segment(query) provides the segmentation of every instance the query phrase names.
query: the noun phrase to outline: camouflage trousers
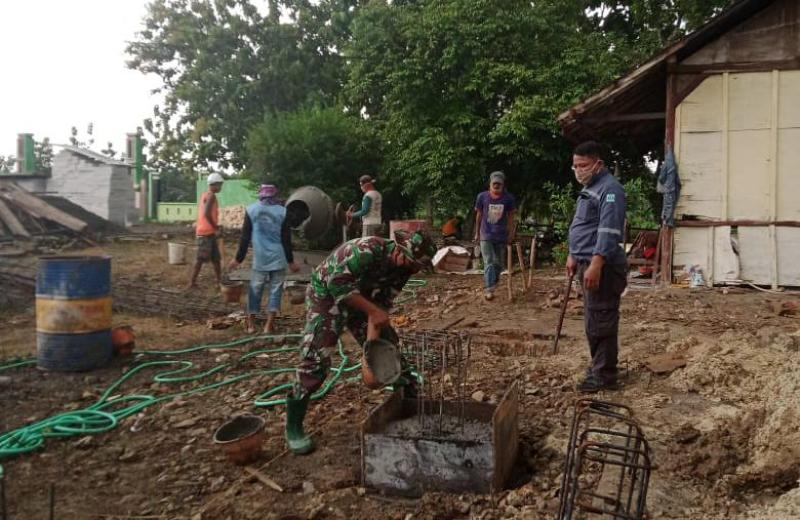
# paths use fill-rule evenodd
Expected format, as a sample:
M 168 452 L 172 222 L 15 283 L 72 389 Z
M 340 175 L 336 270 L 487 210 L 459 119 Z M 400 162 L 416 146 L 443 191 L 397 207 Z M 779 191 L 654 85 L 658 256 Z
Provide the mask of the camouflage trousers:
M 319 298 L 310 285 L 306 293 L 306 301 L 307 313 L 303 339 L 301 345 L 301 361 L 297 368 L 297 380 L 293 388 L 293 397 L 302 398 L 309 396 L 321 387 L 330 372 L 332 351 L 336 348 L 340 337 L 346 327 L 361 346 L 366 342 L 368 319 L 366 314 L 358 310 L 337 305 L 333 298 Z M 412 385 L 416 382 L 404 358 L 402 364 L 403 371 L 398 385 Z M 396 331 L 389 325 L 381 329 L 381 337 L 397 345 L 399 341 Z

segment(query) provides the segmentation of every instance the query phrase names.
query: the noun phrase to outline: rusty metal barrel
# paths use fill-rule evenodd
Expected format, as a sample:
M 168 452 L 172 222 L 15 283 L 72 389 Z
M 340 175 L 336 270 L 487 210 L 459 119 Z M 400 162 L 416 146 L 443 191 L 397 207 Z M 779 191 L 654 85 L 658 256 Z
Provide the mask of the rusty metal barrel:
M 83 371 L 101 367 L 111 359 L 113 352 L 111 333 L 112 311 L 111 286 L 111 258 L 107 256 L 47 256 L 39 259 L 36 287 L 37 358 L 39 368 L 56 371 Z

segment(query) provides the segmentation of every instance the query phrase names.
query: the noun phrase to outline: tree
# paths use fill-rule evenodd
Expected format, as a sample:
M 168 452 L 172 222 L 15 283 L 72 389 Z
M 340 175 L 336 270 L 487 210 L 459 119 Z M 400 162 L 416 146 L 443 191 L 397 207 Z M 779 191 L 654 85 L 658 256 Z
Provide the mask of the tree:
M 194 168 L 217 164 L 223 168 L 242 168 L 245 163 L 246 139 L 252 127 L 261 123 L 265 115 L 295 110 L 309 101 L 332 106 L 339 91 L 345 71 L 341 57 L 336 51 L 349 36 L 348 27 L 360 0 L 270 0 L 268 13 L 263 16 L 250 0 L 187 1 L 183 0 L 157 0 L 149 4 L 144 28 L 127 48 L 130 67 L 145 73 L 158 75 L 164 83 L 165 102 L 154 110 L 154 116 L 145 126 L 154 137 L 149 155 L 156 161 L 175 166 L 185 163 Z M 279 9 L 288 20 L 282 23 L 277 14 Z
M 35 169 L 36 173 L 50 175 L 52 171 L 53 151 L 49 138 L 46 137 L 40 141 L 35 141 L 34 146 Z
M 346 114 L 339 108 L 306 107 L 295 112 L 267 115 L 262 122 L 252 130 L 248 142 L 249 167 L 244 175 L 256 183 L 275 183 L 283 192 L 305 185 L 314 185 L 325 191 L 336 201 L 354 201 L 361 200 L 357 182 L 359 175 L 366 173 L 375 174 L 380 159 L 379 146 L 363 120 Z
M 613 80 L 656 51 L 666 39 L 682 34 L 713 15 L 726 0 L 670 0 L 668 13 L 649 26 L 643 13 L 659 11 L 660 2 L 653 0 L 590 4 L 577 0 L 506 1 L 474 0 L 422 0 L 403 2 L 376 1 L 361 10 L 353 23 L 353 39 L 344 49 L 350 68 L 343 99 L 353 113 L 363 112 L 384 141 L 386 171 L 403 180 L 404 189 L 418 199 L 433 196 L 442 214 L 470 206 L 475 193 L 484 188 L 490 170 L 505 169 L 511 189 L 520 195 L 523 207 L 547 203 L 541 189 L 545 181 L 569 182 L 570 144 L 562 138 L 554 120 L 560 112 Z M 621 147 L 614 150 L 614 161 L 624 166 L 624 175 L 640 175 L 647 172 L 642 151 Z
M 11 155 L 6 156 L 0 155 L 0 175 L 10 174 L 15 172 L 16 166 L 16 160 L 15 156 Z

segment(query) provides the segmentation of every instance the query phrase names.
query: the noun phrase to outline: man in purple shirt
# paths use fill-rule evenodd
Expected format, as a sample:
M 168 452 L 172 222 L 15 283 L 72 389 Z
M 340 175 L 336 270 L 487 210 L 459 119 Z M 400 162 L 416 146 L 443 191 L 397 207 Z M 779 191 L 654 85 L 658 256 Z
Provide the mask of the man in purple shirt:
M 506 246 L 514 240 L 514 216 L 516 208 L 516 202 L 514 196 L 506 191 L 504 172 L 496 171 L 490 174 L 489 190 L 479 194 L 476 201 L 475 240 L 480 240 L 481 254 L 484 266 L 485 296 L 486 300 L 491 300 L 505 262 Z

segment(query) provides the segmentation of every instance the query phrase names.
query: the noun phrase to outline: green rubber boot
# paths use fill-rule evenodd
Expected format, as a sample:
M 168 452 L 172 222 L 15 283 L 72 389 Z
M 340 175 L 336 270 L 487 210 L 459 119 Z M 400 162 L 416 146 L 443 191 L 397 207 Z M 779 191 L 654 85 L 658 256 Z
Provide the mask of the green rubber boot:
M 307 412 L 309 402 L 309 398 L 297 399 L 290 395 L 286 399 L 286 424 L 285 435 L 289 449 L 296 455 L 304 455 L 310 453 L 314 450 L 314 443 L 312 439 L 304 433 L 303 422 Z

